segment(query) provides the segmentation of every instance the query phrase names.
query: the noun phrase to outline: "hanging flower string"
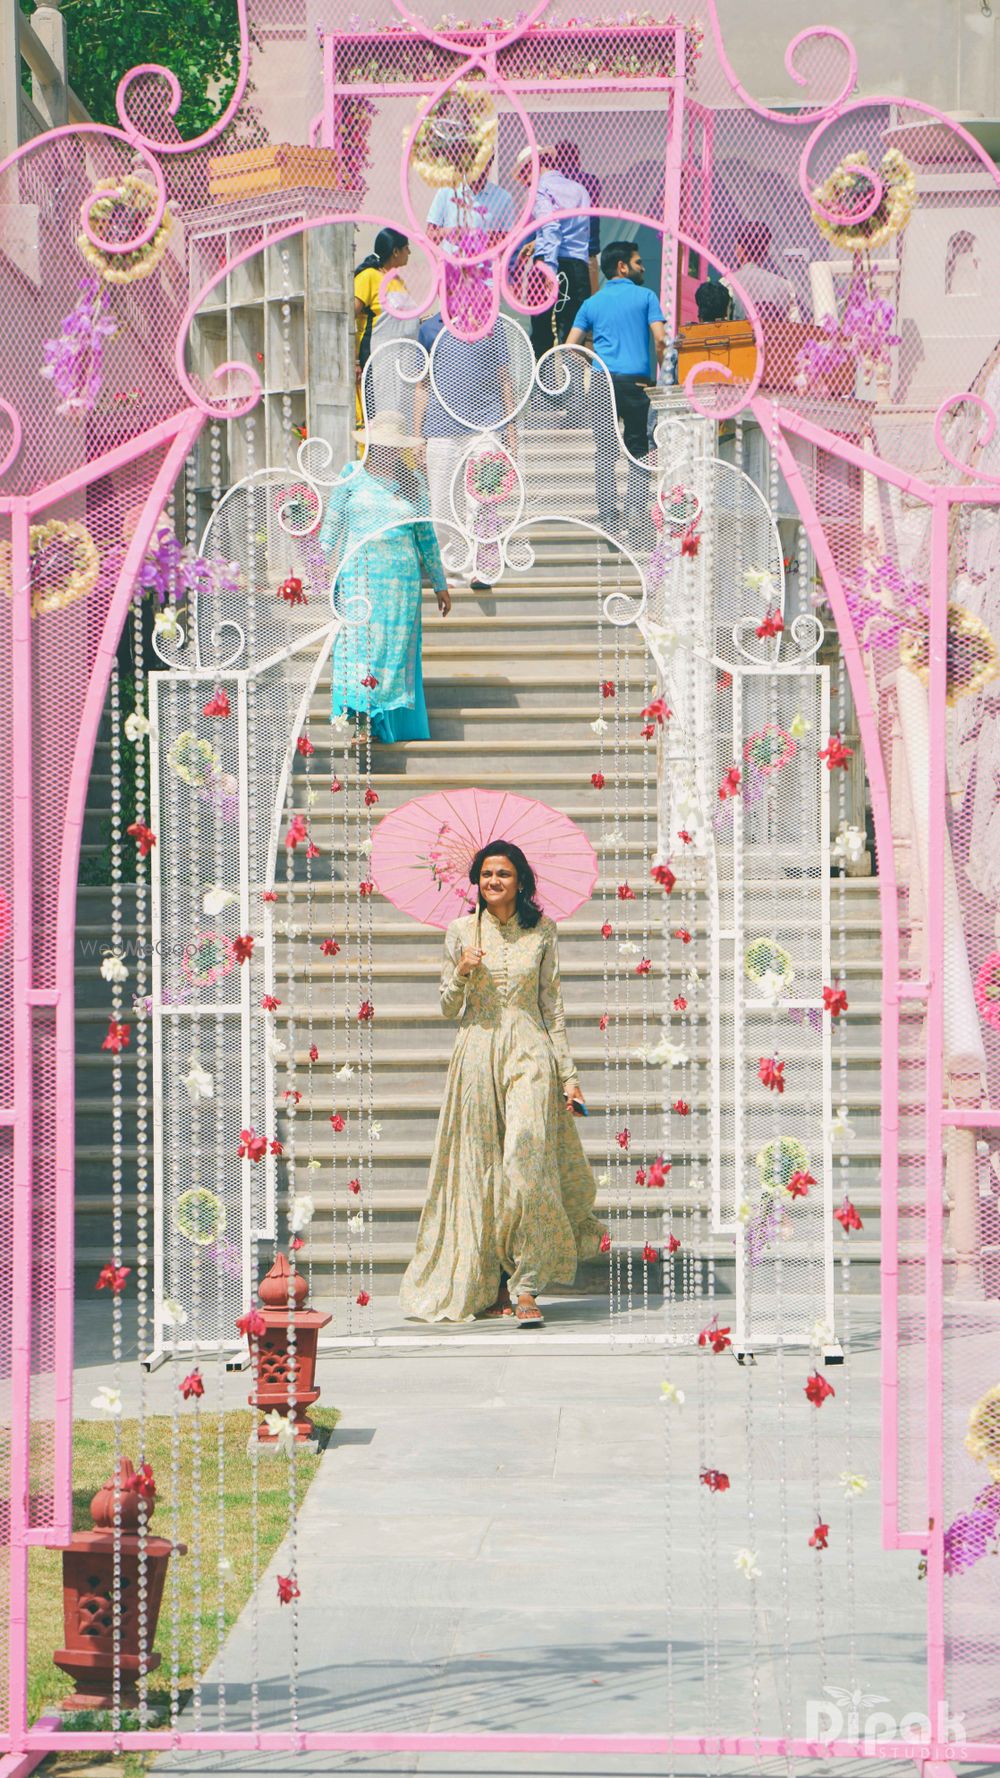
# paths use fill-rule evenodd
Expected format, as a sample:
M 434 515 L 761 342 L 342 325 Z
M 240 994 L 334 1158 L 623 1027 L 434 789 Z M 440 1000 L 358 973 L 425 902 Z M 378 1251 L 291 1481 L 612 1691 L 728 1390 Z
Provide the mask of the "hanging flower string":
M 89 276 L 81 280 L 78 304 L 61 320 L 59 336 L 44 342 L 44 360 L 40 374 L 51 382 L 60 399 L 58 414 L 92 411 L 102 388 L 105 344 L 118 332 L 118 323 L 111 311 L 109 290 L 97 277 Z

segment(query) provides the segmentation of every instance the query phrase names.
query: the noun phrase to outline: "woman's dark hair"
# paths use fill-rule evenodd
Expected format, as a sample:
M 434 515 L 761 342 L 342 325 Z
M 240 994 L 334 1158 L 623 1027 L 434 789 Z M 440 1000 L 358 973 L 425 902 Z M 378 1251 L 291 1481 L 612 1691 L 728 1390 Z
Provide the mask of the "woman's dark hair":
M 530 930 L 536 926 L 544 915 L 536 900 L 536 881 L 534 873 L 525 855 L 517 845 L 503 840 L 492 841 L 479 849 L 471 863 L 469 871 L 469 881 L 478 889 L 483 862 L 490 856 L 502 855 L 514 866 L 518 881 L 516 911 L 522 927 Z M 478 906 L 480 911 L 486 910 L 486 904 L 480 890 Z
M 368 269 L 383 269 L 394 252 L 409 246 L 408 237 L 400 231 L 392 227 L 385 227 L 378 232 L 373 243 L 373 250 L 355 269 L 355 276 Z

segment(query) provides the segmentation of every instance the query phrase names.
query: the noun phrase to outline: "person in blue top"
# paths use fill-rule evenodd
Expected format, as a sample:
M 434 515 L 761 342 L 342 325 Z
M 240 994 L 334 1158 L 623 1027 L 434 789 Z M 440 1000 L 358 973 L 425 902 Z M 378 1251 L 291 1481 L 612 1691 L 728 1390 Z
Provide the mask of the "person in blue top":
M 527 247 L 525 259 L 544 262 L 558 278 L 559 294 L 550 307 L 531 316 L 531 338 L 537 359 L 557 342 L 564 344 L 582 301 L 590 292 L 589 254 L 590 234 L 590 194 L 583 184 L 558 170 L 555 147 L 539 146 L 537 151 L 540 173 L 532 217 L 539 225 L 533 241 Z M 531 150 L 525 147 L 515 163 L 515 177 L 525 186 L 530 176 Z M 577 212 L 566 216 L 557 216 L 560 211 Z
M 595 356 L 603 363 L 610 380 L 614 406 L 611 410 L 606 387 L 595 373 L 592 390 L 597 505 L 600 525 L 612 538 L 622 535 L 616 472 L 620 449 L 619 422 L 629 458 L 626 507 L 628 541 L 639 548 L 651 544 L 650 473 L 644 462 L 649 451 L 648 428 L 650 409 L 651 355 L 655 355 L 657 368 L 662 364 L 666 342 L 665 320 L 656 294 L 644 287 L 644 266 L 635 242 L 616 241 L 603 248 L 600 264 L 606 283 L 581 304 L 567 339 L 568 346 L 582 345 L 590 335 Z

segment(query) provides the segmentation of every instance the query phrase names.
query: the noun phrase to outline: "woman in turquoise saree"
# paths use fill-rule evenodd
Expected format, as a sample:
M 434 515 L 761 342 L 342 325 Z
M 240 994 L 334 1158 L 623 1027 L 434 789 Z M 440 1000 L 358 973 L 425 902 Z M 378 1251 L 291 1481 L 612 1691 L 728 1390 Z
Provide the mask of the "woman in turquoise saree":
M 344 621 L 333 642 L 331 712 L 334 717 L 345 713 L 370 726 L 373 739 L 387 743 L 430 738 L 422 680 L 421 587 L 424 578 L 430 579 L 443 617 L 452 606 L 437 542 L 416 475 L 408 468 L 403 453 L 421 442 L 406 435 L 402 415 L 384 413 L 369 423 L 365 460 L 345 467 L 332 490 L 319 536 L 320 546 L 338 558 L 333 604 Z

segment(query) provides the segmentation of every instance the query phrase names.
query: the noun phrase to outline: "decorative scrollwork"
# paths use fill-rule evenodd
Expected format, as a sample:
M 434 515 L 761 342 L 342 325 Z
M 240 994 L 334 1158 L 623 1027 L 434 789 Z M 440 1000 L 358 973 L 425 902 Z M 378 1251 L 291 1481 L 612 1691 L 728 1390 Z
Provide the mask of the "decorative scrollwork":
M 829 42 L 843 52 L 845 64 L 839 89 L 833 96 L 820 101 L 808 115 L 817 120 L 834 117 L 850 97 L 856 86 L 858 71 L 858 56 L 850 39 L 841 31 L 831 26 L 819 25 L 805 29 L 792 38 L 785 51 L 784 67 L 796 85 L 806 89 L 810 84 L 810 76 L 802 67 L 802 51 L 807 44 L 812 46 Z M 783 126 L 802 126 L 802 113 L 775 110 L 762 104 L 753 97 L 739 80 L 726 53 L 715 0 L 707 0 L 709 21 L 717 55 L 729 84 L 746 106 L 758 116 Z
M 977 437 L 971 441 L 971 447 L 985 450 L 993 441 L 997 427 L 997 417 L 994 408 L 986 398 L 973 392 L 960 392 L 948 396 L 940 405 L 935 413 L 933 430 L 936 447 L 946 462 L 963 476 L 967 476 L 976 481 L 995 486 L 1000 484 L 1000 475 L 984 471 L 968 460 L 963 460 L 954 453 L 944 435 L 945 422 L 952 409 L 963 403 L 975 408 L 982 417 Z
M 129 115 L 127 102 L 130 88 L 137 82 L 151 76 L 164 80 L 168 89 L 167 112 L 173 118 L 179 109 L 183 96 L 180 84 L 172 70 L 156 63 L 140 64 L 128 71 L 119 82 L 116 92 L 116 111 L 126 136 L 136 145 L 162 155 L 189 153 L 218 139 L 238 112 L 244 96 L 249 73 L 249 30 L 246 0 L 237 0 L 239 40 L 239 69 L 233 91 L 225 108 L 213 125 L 199 136 L 188 140 L 158 139 L 148 136 Z

